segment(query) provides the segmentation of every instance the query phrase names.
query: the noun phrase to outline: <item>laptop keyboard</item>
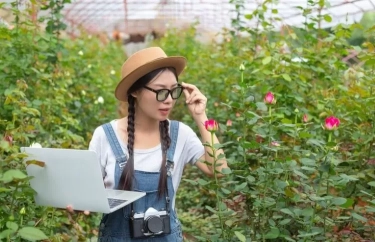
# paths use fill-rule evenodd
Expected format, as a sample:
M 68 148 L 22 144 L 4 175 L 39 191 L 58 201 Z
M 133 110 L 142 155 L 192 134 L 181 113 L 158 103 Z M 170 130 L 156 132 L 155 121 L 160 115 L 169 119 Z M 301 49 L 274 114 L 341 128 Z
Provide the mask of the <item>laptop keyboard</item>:
M 127 200 L 120 199 L 108 198 L 108 200 L 110 208 L 112 208 L 127 201 Z

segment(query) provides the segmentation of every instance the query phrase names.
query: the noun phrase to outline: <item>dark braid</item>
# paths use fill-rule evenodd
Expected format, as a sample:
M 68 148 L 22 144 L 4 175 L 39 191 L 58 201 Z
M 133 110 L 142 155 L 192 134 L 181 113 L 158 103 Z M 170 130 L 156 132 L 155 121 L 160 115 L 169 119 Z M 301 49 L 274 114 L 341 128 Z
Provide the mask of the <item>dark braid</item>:
M 166 169 L 167 151 L 170 145 L 171 141 L 169 134 L 169 122 L 166 120 L 160 122 L 159 126 L 161 143 L 162 153 L 162 161 L 160 174 L 158 190 L 158 194 L 159 198 L 164 195 L 167 191 L 166 192 L 167 174 Z
M 132 190 L 132 185 L 134 173 L 134 136 L 135 130 L 134 126 L 135 114 L 135 99 L 132 95 L 128 95 L 128 123 L 127 127 L 128 139 L 127 145 L 129 156 L 126 164 L 121 176 L 119 184 L 119 188 L 122 190 Z

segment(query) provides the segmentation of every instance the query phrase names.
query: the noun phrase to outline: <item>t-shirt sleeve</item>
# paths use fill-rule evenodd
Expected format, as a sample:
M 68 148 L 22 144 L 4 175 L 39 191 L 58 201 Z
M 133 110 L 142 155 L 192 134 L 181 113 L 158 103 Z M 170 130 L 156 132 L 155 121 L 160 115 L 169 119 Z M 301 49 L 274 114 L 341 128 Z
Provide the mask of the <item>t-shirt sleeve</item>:
M 100 163 L 101 171 L 104 178 L 105 176 L 106 156 L 103 152 L 105 151 L 105 150 L 103 146 L 103 139 L 105 134 L 103 128 L 101 127 L 97 127 L 94 131 L 92 138 L 89 144 L 89 150 L 93 151 L 96 153 Z
M 186 139 L 184 147 L 182 154 L 183 160 L 184 158 L 185 165 L 189 163 L 189 164 L 194 165 L 198 159 L 204 155 L 205 151 L 204 146 L 201 141 L 198 137 L 196 133 L 188 126 L 184 124 L 182 124 L 181 130 L 182 136 L 183 134 L 186 138 Z

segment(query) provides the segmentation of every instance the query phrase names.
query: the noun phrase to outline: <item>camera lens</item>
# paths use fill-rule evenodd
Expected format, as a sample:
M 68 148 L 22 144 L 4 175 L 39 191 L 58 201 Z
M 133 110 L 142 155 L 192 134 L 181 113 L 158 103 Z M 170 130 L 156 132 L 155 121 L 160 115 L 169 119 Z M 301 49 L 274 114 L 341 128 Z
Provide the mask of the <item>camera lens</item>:
M 147 226 L 147 229 L 152 233 L 158 233 L 163 231 L 163 221 L 159 218 L 161 217 L 155 216 L 152 216 L 148 217 L 146 222 Z

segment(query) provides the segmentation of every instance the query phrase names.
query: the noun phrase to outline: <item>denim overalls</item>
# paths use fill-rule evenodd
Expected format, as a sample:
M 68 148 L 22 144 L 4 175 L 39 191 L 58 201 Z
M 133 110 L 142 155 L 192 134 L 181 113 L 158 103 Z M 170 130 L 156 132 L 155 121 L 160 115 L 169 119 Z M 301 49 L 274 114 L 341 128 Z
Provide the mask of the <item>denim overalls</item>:
M 179 123 L 176 121 L 170 121 L 170 131 L 171 143 L 167 155 L 167 176 L 168 192 L 170 200 L 169 204 L 170 216 L 170 226 L 171 232 L 170 234 L 158 236 L 150 238 L 138 239 L 131 239 L 130 232 L 129 221 L 131 214 L 131 206 L 130 204 L 114 212 L 104 215 L 100 223 L 98 241 L 103 242 L 111 241 L 115 242 L 130 241 L 157 241 L 178 242 L 183 241 L 181 226 L 175 212 L 172 208 L 172 203 L 174 196 L 174 191 L 171 174 L 171 169 L 173 169 L 173 158 L 178 136 L 178 127 Z M 150 206 L 158 210 L 166 210 L 166 197 L 162 196 L 159 200 L 157 195 L 160 172 L 147 172 L 135 170 L 134 172 L 133 191 L 139 191 L 146 192 L 146 195 L 133 203 L 134 213 L 144 213 Z M 110 123 L 102 125 L 110 145 L 116 158 L 115 175 L 115 187 L 117 187 L 122 171 L 128 157 L 125 155 Z

